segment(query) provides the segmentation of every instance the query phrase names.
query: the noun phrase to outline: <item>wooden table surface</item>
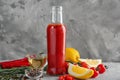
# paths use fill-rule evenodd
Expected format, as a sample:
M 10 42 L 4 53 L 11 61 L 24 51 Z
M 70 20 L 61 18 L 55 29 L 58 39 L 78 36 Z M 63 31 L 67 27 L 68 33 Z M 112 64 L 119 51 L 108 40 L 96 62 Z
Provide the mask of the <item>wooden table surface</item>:
M 120 63 L 119 62 L 115 63 L 117 62 L 108 62 L 103 64 L 106 64 L 108 67 L 107 71 L 103 74 L 100 74 L 97 78 L 91 79 L 87 79 L 90 80 L 120 80 Z M 45 75 L 43 78 L 43 80 L 58 80 L 58 77 L 56 76 L 51 76 Z

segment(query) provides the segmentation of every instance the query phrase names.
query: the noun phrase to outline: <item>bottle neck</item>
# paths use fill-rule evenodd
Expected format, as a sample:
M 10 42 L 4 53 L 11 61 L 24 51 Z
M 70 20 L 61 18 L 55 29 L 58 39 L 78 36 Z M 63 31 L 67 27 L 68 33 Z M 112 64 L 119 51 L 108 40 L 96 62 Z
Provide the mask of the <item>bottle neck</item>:
M 53 6 L 52 9 L 52 23 L 63 23 L 62 12 L 62 6 Z

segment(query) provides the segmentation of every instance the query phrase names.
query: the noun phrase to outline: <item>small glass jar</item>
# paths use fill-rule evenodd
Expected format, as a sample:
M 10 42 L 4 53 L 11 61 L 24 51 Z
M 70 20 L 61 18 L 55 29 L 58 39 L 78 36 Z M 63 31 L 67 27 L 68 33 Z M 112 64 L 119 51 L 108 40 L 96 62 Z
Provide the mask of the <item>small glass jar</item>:
M 28 57 L 30 63 L 30 67 L 31 65 L 30 69 L 26 69 L 25 72 L 25 77 L 29 78 L 26 80 L 42 80 L 43 75 L 44 71 L 43 68 L 44 70 L 44 68 L 47 64 L 47 55 L 44 53 L 39 53 L 38 55 L 28 56 Z
M 42 80 L 43 74 L 43 70 L 39 69 L 31 69 L 29 70 L 25 70 L 25 76 L 29 78 L 29 80 Z

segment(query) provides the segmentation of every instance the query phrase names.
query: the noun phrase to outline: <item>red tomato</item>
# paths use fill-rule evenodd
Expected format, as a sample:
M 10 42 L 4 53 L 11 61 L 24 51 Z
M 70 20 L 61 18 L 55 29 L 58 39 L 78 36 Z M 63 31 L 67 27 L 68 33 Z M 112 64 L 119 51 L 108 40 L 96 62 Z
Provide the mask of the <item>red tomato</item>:
M 67 62 L 65 62 L 65 68 L 68 69 L 69 63 Z
M 80 65 L 81 67 L 88 68 L 89 70 L 89 65 L 85 62 L 81 62 Z
M 65 78 L 65 80 L 74 80 L 74 78 L 68 74 L 67 74 Z
M 62 76 L 60 76 L 58 80 L 74 80 L 74 78 L 68 74 Z
M 68 70 L 69 64 L 70 63 L 66 62 L 65 63 L 66 75 L 68 72 Z
M 103 64 L 99 64 L 96 69 L 97 69 L 97 72 L 98 70 L 100 74 L 103 74 L 106 70 L 105 66 Z
M 89 68 L 92 69 L 94 72 L 93 76 L 92 77 L 92 78 L 96 78 L 99 74 L 98 70 L 97 72 L 96 69 L 93 67 Z
M 65 80 L 64 76 L 59 76 L 59 79 L 57 80 Z
M 66 80 L 74 80 L 73 77 L 69 76 L 64 79 Z

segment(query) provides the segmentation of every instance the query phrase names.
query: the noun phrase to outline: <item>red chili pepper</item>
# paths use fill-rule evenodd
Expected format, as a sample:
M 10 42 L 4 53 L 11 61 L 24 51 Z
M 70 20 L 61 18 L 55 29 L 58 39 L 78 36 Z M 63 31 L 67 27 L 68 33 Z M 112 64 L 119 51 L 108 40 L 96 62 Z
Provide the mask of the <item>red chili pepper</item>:
M 24 58 L 15 60 L 14 60 L 2 62 L 0 62 L 0 67 L 4 69 L 7 68 L 19 67 L 26 66 L 30 66 L 30 64 L 27 57 Z

